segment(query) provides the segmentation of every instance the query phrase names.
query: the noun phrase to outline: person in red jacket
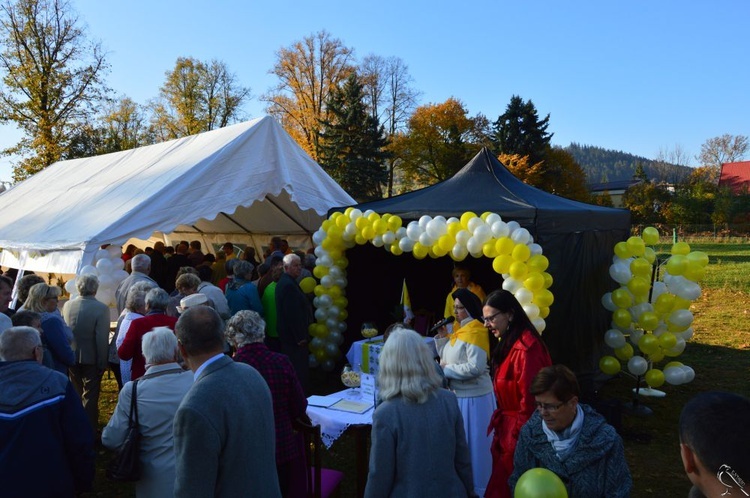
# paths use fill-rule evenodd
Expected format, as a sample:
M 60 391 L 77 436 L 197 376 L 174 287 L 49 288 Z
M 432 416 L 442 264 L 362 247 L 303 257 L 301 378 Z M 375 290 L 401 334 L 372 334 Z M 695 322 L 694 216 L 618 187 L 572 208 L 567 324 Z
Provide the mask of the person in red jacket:
M 521 428 L 536 410 L 535 397 L 529 392 L 532 381 L 541 369 L 552 364 L 549 353 L 539 334 L 512 293 L 505 290 L 496 290 L 488 295 L 483 306 L 483 321 L 493 335 L 500 340 L 492 355 L 493 385 L 498 406 L 491 419 L 489 430 L 495 430 L 491 448 L 493 463 L 493 469 L 484 497 L 489 498 L 510 498 L 511 494 L 508 480 L 512 473 L 514 454 Z
M 133 360 L 131 368 L 131 380 L 135 380 L 145 374 L 145 359 L 142 353 L 141 341 L 143 336 L 157 327 L 168 327 L 174 331 L 177 318 L 168 316 L 165 311 L 169 303 L 169 296 L 166 291 L 160 288 L 155 288 L 146 293 L 146 315 L 133 321 L 128 329 L 125 339 L 118 349 L 118 357 L 122 360 Z

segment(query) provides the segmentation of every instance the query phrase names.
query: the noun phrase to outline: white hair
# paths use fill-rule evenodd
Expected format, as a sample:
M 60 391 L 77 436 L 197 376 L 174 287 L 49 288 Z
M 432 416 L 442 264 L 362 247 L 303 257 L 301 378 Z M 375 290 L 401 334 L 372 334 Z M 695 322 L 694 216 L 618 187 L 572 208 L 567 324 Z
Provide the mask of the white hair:
M 155 327 L 152 331 L 145 334 L 142 339 L 142 351 L 147 364 L 155 364 L 171 362 L 175 360 L 177 349 L 177 339 L 173 331 L 167 327 Z
M 0 334 L 0 360 L 5 361 L 19 361 L 34 358 L 33 353 L 34 349 L 41 345 L 41 338 L 38 330 L 32 327 L 26 326 L 10 327 Z
M 145 254 L 139 254 L 134 256 L 131 260 L 131 269 L 138 272 L 143 273 L 149 273 L 151 266 L 151 260 L 149 256 Z
M 290 253 L 292 254 L 288 254 L 283 257 L 283 264 L 284 268 L 286 268 L 294 262 L 297 261 L 297 262 L 301 262 L 300 258 L 296 254 Z
M 409 401 L 421 404 L 427 401 L 430 395 L 441 386 L 442 382 L 434 366 L 434 360 L 422 337 L 413 330 L 403 329 L 396 329 L 391 332 L 380 354 L 378 380 L 380 391 L 380 398 L 384 401 L 401 396 Z
M 265 328 L 266 324 L 262 317 L 256 312 L 251 310 L 240 310 L 228 320 L 225 332 L 225 336 L 226 340 L 238 348 L 251 343 L 263 342 L 265 335 Z
M 98 290 L 99 284 L 99 280 L 96 275 L 88 274 L 80 275 L 76 278 L 76 287 L 78 291 L 81 296 L 92 296 L 96 294 Z

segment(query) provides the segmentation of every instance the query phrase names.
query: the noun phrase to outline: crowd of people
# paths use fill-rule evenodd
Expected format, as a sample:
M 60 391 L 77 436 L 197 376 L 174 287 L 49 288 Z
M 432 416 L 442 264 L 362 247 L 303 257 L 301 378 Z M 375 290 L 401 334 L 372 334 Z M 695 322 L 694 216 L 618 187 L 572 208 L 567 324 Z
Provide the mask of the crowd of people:
M 293 420 L 305 420 L 309 392 L 308 325 L 313 321 L 311 302 L 298 285 L 310 260 L 274 238 L 262 264 L 250 250 L 238 258 L 231 242 L 215 255 L 203 254 L 199 241 L 179 243 L 173 250 L 159 242 L 148 252 L 128 247 L 123 255 L 131 272 L 116 291 L 117 325 L 111 334 L 109 308 L 95 299 L 99 283 L 95 275 L 80 275 L 76 281 L 78 296 L 59 308 L 60 289 L 32 274 L 23 276 L 16 285 L 21 305 L 13 313 L 8 310 L 14 281 L 0 275 L 0 476 L 3 496 L 74 496 L 92 489 L 97 442 L 115 451 L 126 441 L 132 400 L 137 404 L 141 443 L 142 475 L 136 486 L 137 497 L 264 496 L 307 497 L 307 468 L 302 435 L 293 430 Z M 472 282 L 467 268 L 459 266 L 453 271 L 454 285 L 446 300 L 455 324 L 440 327 L 434 340 L 438 357 L 434 358 L 422 337 L 401 322 L 390 327 L 379 360 L 379 402 L 373 414 L 367 497 L 511 497 L 520 478 L 529 469 L 546 468 L 560 477 L 570 497 L 630 497 L 632 482 L 620 436 L 595 409 L 583 403 L 576 375 L 563 365 L 554 364 L 541 337 L 512 293 L 501 289 L 488 293 Z M 750 414 L 750 400 L 730 393 L 702 393 L 684 407 L 679 426 L 681 457 L 693 487 L 690 496 L 715 496 L 736 489 L 746 492 L 744 478 L 750 475 L 750 430 L 727 436 L 727 428 L 739 428 Z M 109 366 L 115 374 L 120 390 L 116 408 L 100 435 L 98 406 L 102 375 Z

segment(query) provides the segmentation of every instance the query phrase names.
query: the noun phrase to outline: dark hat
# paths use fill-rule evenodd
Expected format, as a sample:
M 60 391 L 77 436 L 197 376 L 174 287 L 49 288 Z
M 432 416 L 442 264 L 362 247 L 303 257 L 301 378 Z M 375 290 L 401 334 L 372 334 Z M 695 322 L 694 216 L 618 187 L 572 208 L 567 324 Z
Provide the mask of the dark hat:
M 466 309 L 467 313 L 474 319 L 481 320 L 482 314 L 482 304 L 480 298 L 466 288 L 460 288 L 453 292 L 452 297 L 459 300 Z

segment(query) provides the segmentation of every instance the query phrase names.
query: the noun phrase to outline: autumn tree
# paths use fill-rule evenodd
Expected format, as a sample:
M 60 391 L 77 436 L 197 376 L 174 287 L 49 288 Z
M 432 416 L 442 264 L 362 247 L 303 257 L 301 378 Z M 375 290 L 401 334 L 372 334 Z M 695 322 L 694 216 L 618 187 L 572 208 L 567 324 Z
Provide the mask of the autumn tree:
M 742 160 L 750 149 L 750 143 L 747 136 L 739 135 L 724 134 L 720 136 L 709 139 L 701 146 L 701 151 L 697 158 L 702 165 L 710 167 L 713 172 L 713 178 L 717 183 L 719 177 L 722 164 L 726 163 L 735 162 Z
M 102 78 L 108 68 L 100 44 L 88 40 L 85 32 L 70 4 L 64 0 L 6 0 L 0 6 L 0 43 L 2 47 L 0 58 L 4 86 L 0 92 L 0 123 L 14 123 L 23 133 L 23 138 L 14 146 L 2 151 L 6 155 L 26 156 L 14 168 L 14 181 L 23 180 L 60 159 L 70 146 L 71 138 L 93 113 L 94 108 L 106 92 Z
M 172 70 L 165 73 L 166 79 L 160 90 L 160 95 L 151 104 L 153 115 L 151 124 L 153 131 L 159 140 L 168 140 L 220 128 L 242 119 L 242 105 L 252 97 L 250 89 L 239 84 L 236 77 L 222 61 L 214 60 L 203 62 L 193 58 L 180 57 Z
M 665 212 L 669 209 L 670 194 L 662 185 L 658 185 L 650 181 L 641 164 L 640 169 L 636 168 L 637 174 L 642 181 L 628 188 L 623 195 L 623 206 L 630 210 L 633 224 L 640 224 L 663 223 L 665 219 Z
M 353 197 L 359 201 L 375 200 L 381 198 L 387 175 L 384 162 L 388 155 L 384 149 L 388 141 L 384 138 L 384 130 L 377 118 L 371 115 L 364 101 L 364 90 L 356 75 L 352 73 L 343 86 L 332 93 L 326 105 L 329 111 L 330 119 L 322 123 L 319 162 L 332 178 Z
M 529 164 L 534 165 L 544 160 L 553 134 L 547 132 L 550 117 L 549 113 L 545 118 L 540 120 L 536 108 L 531 100 L 525 101 L 519 96 L 513 95 L 505 111 L 493 124 L 491 138 L 494 147 L 497 152 L 503 154 L 516 154 L 522 156 L 529 156 Z
M 386 135 L 389 139 L 395 136 L 397 132 L 404 130 L 409 117 L 416 106 L 420 93 L 411 86 L 412 78 L 409 74 L 407 65 L 398 57 L 385 58 L 377 55 L 368 55 L 359 66 L 359 73 L 364 86 L 366 100 L 374 117 L 385 126 Z M 388 179 L 386 196 L 392 196 L 395 169 L 398 159 L 394 156 L 387 160 Z
M 266 111 L 280 122 L 284 128 L 313 159 L 317 160 L 319 155 L 321 122 L 330 118 L 325 105 L 331 94 L 349 75 L 355 71 L 353 50 L 345 46 L 341 40 L 334 38 L 325 30 L 293 43 L 290 47 L 280 49 L 276 55 L 276 63 L 270 72 L 278 77 L 279 83 L 267 93 L 260 98 L 267 103 Z
M 529 156 L 523 156 L 519 154 L 500 154 L 497 159 L 517 178 L 525 183 L 535 186 L 541 184 L 543 177 L 542 161 L 533 165 L 529 165 Z
M 488 123 L 484 116 L 469 117 L 467 111 L 462 102 L 454 98 L 450 98 L 443 103 L 423 105 L 417 108 L 409 120 L 406 132 L 398 133 L 391 148 L 401 162 L 405 174 L 412 180 L 422 184 L 432 184 L 450 178 L 470 160 L 486 142 L 485 131 Z
M 542 178 L 541 183 L 535 186 L 550 193 L 571 199 L 583 202 L 589 202 L 591 198 L 586 182 L 586 176 L 583 170 L 570 153 L 559 147 L 548 147 L 546 154 L 546 158 L 543 163 Z

